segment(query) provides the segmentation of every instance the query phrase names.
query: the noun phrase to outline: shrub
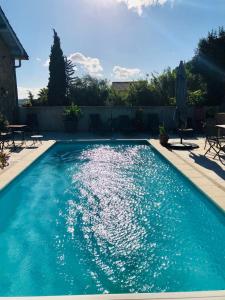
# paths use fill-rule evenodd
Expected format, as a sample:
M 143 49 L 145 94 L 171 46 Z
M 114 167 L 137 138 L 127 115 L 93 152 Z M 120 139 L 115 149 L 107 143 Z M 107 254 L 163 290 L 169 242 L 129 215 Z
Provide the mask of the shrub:
M 64 113 L 64 115 L 63 113 L 65 119 L 79 119 L 79 117 L 80 117 L 82 113 L 80 107 L 76 105 L 73 102 L 71 105 L 65 108 Z

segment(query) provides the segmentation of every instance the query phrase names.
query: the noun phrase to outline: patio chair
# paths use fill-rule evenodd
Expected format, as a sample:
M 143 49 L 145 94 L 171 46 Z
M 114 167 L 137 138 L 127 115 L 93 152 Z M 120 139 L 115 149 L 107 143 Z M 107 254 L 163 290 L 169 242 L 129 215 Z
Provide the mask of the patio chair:
M 10 140 L 13 144 L 13 140 L 12 133 L 10 132 L 0 132 L 0 150 L 4 150 L 4 149 L 6 143 L 9 148 L 10 145 Z
M 90 114 L 89 117 L 89 131 L 94 132 L 102 131 L 103 129 L 103 124 L 101 118 L 99 114 Z
M 27 129 L 25 129 L 29 132 L 35 133 L 39 132 L 39 125 L 37 117 L 37 115 L 33 113 L 29 114 L 28 113 L 26 117 L 26 121 Z
M 34 145 L 34 146 L 38 143 L 42 144 L 42 142 L 44 137 L 41 133 L 40 135 L 39 126 L 37 115 L 33 113 L 27 115 L 26 120 L 27 127 L 26 131 L 31 134 L 29 138 L 33 141 L 32 142 L 31 146 Z
M 134 129 L 132 125 L 131 119 L 130 119 L 128 115 L 120 115 L 117 119 L 117 130 L 123 133 L 131 133 Z
M 220 142 L 219 144 L 218 142 L 217 148 L 218 146 L 218 150 L 217 150 L 215 155 L 214 158 L 215 159 L 218 155 L 218 157 L 222 164 L 223 163 L 224 165 L 224 161 L 222 161 L 221 155 L 222 157 L 221 153 L 225 154 L 225 145 Z
M 146 127 L 147 131 L 148 131 L 153 134 L 157 134 L 159 130 L 159 118 L 158 114 L 155 114 L 151 113 L 153 114 L 148 114 L 147 117 L 147 129 Z
M 217 130 L 214 125 L 210 125 L 205 122 L 204 124 L 203 122 L 203 128 L 205 136 L 205 141 L 204 149 L 205 151 L 206 147 L 208 143 L 211 149 L 214 146 L 212 146 L 214 142 L 217 143 L 218 141 L 218 137 Z M 207 150 L 207 154 L 210 150 L 210 148 L 208 152 Z

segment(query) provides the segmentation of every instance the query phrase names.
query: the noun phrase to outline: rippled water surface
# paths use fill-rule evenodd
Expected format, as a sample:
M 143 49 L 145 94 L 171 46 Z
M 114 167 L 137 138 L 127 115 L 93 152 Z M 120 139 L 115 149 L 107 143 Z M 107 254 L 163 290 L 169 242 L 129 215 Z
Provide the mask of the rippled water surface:
M 116 293 L 178 291 L 225 289 L 225 217 L 201 193 L 146 144 L 136 143 L 85 143 L 59 144 L 54 147 L 4 191 L 0 195 L 0 296 L 56 295 L 77 294 Z

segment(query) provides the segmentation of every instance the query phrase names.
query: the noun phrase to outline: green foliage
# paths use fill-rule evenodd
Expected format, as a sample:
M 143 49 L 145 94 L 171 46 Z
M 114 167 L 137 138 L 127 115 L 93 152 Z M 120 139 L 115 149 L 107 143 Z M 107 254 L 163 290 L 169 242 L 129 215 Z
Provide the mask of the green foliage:
M 51 50 L 49 67 L 49 71 L 50 77 L 49 75 L 48 92 L 48 104 L 51 105 L 62 105 L 66 104 L 66 97 L 67 83 L 66 72 L 65 61 L 62 49 L 61 48 L 60 39 L 55 30 L 53 30 L 54 32 L 54 41 Z
M 154 105 L 156 104 L 156 100 L 153 92 L 150 85 L 149 85 L 148 81 L 144 80 L 139 80 L 141 81 L 134 82 L 131 84 L 128 92 L 127 99 L 127 103 L 131 104 L 129 105 L 137 106 Z
M 109 93 L 109 88 L 106 80 L 99 80 L 88 75 L 82 78 L 75 78 L 74 82 L 71 88 L 70 89 L 70 97 L 77 105 L 84 106 L 98 106 L 105 105 L 107 102 L 108 97 Z
M 34 106 L 44 106 L 48 105 L 48 88 L 43 88 L 39 90 L 37 99 L 32 100 L 31 105 Z
M 31 104 L 34 100 L 34 96 L 32 92 L 30 91 L 28 91 L 28 102 L 29 100 Z
M 80 108 L 79 106 L 74 104 L 73 102 L 72 104 L 64 109 L 64 119 L 79 119 L 79 116 L 80 118 L 82 113 Z
M 165 129 L 164 125 L 160 125 L 159 127 L 159 131 L 160 135 L 167 135 L 166 129 Z
M 4 115 L 0 113 L 0 132 L 1 132 L 5 131 L 8 124 L 9 124 L 5 116 Z
M 129 104 L 127 98 L 128 92 L 124 91 L 119 91 L 111 87 L 109 90 L 108 97 L 106 101 L 106 105 L 121 106 L 127 106 Z
M 48 88 L 42 88 L 38 93 L 38 97 L 37 101 L 39 105 L 47 105 L 48 103 Z
M 189 104 L 194 105 L 195 105 L 199 106 L 204 105 L 206 95 L 205 94 L 202 90 L 198 90 L 194 91 L 189 91 L 188 96 L 188 100 Z
M 200 74 L 206 84 L 207 89 L 206 98 L 206 104 L 211 105 L 217 105 L 221 103 L 225 96 L 225 61 L 224 57 L 225 49 L 225 30 L 221 27 L 215 31 L 211 31 L 206 38 L 201 39 L 198 45 L 195 56 L 193 60 L 193 69 L 196 74 Z
M 156 76 L 152 73 L 152 78 L 150 83 L 152 90 L 154 93 L 157 105 L 174 105 L 175 101 L 175 95 L 176 75 L 176 70 L 172 70 L 168 68 L 160 75 Z

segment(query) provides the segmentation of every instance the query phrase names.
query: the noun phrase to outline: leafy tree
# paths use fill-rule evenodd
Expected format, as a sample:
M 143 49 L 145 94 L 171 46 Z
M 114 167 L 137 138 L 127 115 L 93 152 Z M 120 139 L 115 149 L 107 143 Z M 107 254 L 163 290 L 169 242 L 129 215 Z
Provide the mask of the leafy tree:
M 175 103 L 175 95 L 176 75 L 176 69 L 172 70 L 168 68 L 161 74 L 157 76 L 153 75 L 152 73 L 152 78 L 150 83 L 152 91 L 154 92 L 155 98 L 155 104 L 160 105 L 174 105 Z
M 206 38 L 201 39 L 198 45 L 195 56 L 193 60 L 193 71 L 197 74 L 201 75 L 206 84 L 207 90 L 207 104 L 216 105 L 221 103 L 225 96 L 225 34 L 225 30 L 221 27 L 216 31 L 211 31 Z
M 149 81 L 143 80 L 141 80 L 137 82 L 134 82 L 130 85 L 127 98 L 128 103 L 134 106 L 151 105 L 155 105 L 156 103 L 156 99 L 155 99 L 153 91 L 152 92 L 151 87 L 148 82 Z
M 70 90 L 70 96 L 73 102 L 80 106 L 84 105 L 91 106 L 99 106 L 104 105 L 107 101 L 109 93 L 109 88 L 106 80 L 99 80 L 88 75 L 82 78 L 75 78 L 75 80 Z
M 32 104 L 34 100 L 34 96 L 32 92 L 30 91 L 28 91 L 28 102 L 29 100 Z
M 50 72 L 48 87 L 48 104 L 51 105 L 64 105 L 66 102 L 66 74 L 65 61 L 63 53 L 61 46 L 60 39 L 55 30 L 53 30 L 54 34 L 54 41 L 51 50 L 49 68 L 49 74 Z
M 109 90 L 108 99 L 107 97 L 106 105 L 120 106 L 124 106 L 129 105 L 127 97 L 128 96 L 128 92 L 126 91 L 119 91 L 112 87 L 110 87 Z
M 44 88 L 40 89 L 40 90 L 38 94 L 38 102 L 44 105 L 46 105 L 48 102 L 48 88 Z

